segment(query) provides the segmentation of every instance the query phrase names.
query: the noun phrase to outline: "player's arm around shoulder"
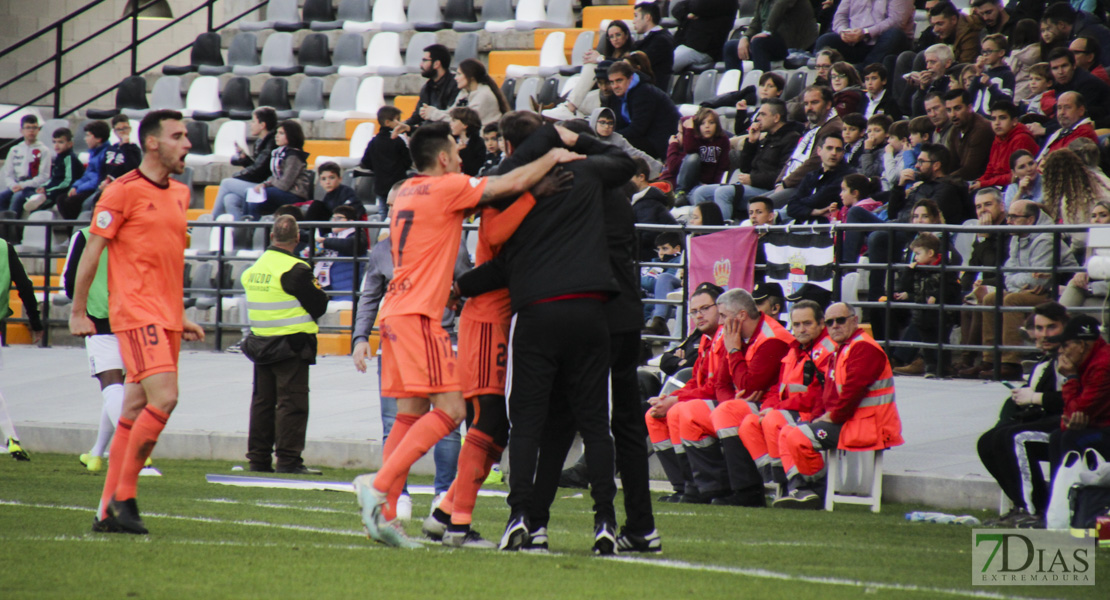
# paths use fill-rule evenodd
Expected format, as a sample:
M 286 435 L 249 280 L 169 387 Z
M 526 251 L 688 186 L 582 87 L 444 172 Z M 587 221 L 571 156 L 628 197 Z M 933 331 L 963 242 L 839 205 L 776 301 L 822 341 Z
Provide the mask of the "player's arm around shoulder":
M 585 156 L 563 148 L 553 148 L 536 160 L 521 166 L 501 176 L 493 176 L 485 178 L 486 184 L 478 205 L 485 205 L 506 197 L 519 195 L 530 189 L 536 184 L 556 165 L 582 160 Z

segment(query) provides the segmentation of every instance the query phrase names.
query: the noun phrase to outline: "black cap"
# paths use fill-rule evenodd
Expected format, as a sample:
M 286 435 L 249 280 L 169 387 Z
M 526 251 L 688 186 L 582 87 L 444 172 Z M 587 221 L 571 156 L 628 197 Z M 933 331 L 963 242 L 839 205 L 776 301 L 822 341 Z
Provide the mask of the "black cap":
M 752 298 L 757 302 L 761 302 L 770 297 L 784 298 L 784 293 L 780 284 L 763 282 L 763 283 L 756 284 L 752 291 Z
M 1054 336 L 1047 337 L 1046 340 L 1053 343 L 1061 343 L 1072 340 L 1079 340 L 1092 341 L 1097 340 L 1100 336 L 1099 323 L 1095 318 L 1088 315 L 1079 315 L 1071 318 L 1066 325 L 1062 333 Z
M 810 300 L 815 302 L 824 308 L 830 304 L 832 299 L 832 293 L 828 290 L 822 287 L 812 283 L 807 283 L 792 294 L 785 298 L 790 302 L 795 303 L 804 300 Z
M 595 79 L 607 79 L 607 74 L 609 67 L 616 61 L 610 60 L 601 60 L 595 68 Z

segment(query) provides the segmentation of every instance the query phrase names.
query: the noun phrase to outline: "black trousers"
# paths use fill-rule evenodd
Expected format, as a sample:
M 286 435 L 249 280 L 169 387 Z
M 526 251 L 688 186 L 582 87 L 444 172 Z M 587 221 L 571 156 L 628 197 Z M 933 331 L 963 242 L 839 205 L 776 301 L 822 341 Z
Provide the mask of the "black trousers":
M 539 453 L 546 423 L 551 412 L 569 413 L 583 438 L 596 522 L 616 523 L 613 502 L 616 493 L 613 437 L 610 432 L 608 395 L 609 335 L 601 301 L 589 299 L 570 299 L 527 306 L 514 315 L 510 341 L 509 385 L 507 396 L 510 427 L 509 443 L 510 489 L 508 500 L 512 517 L 528 514 L 532 506 Z
M 650 496 L 647 442 L 647 433 L 637 378 L 637 369 L 640 335 L 638 331 L 610 334 L 610 375 L 611 429 L 615 445 L 615 462 L 623 487 L 626 518 L 625 526 L 634 534 L 647 534 L 655 528 Z M 560 474 L 577 428 L 570 414 L 565 411 L 551 410 L 542 440 L 532 504 L 528 515 L 533 526 L 546 526 L 549 519 L 551 505 L 557 493 Z
M 980 460 L 1013 504 L 1035 514 L 1043 515 L 1047 505 L 1048 497 L 1047 478 L 1040 468 L 1040 462 L 1049 460 L 1048 443 L 1050 433 L 1059 429 L 1060 417 L 1056 415 L 1033 421 L 1025 422 L 1006 421 L 987 431 L 979 438 L 977 447 Z
M 303 464 L 301 454 L 304 448 L 309 409 L 309 363 L 302 359 L 295 358 L 274 363 L 254 365 L 254 378 L 250 416 L 247 457 L 251 464 L 270 466 L 272 454 L 276 454 L 278 468 L 294 468 Z

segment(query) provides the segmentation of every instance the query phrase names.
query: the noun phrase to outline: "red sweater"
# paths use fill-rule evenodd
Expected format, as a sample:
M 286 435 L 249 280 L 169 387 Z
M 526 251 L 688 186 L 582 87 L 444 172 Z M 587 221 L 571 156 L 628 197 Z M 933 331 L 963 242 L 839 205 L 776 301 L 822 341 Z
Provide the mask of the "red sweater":
M 1050 152 L 1067 147 L 1070 142 L 1084 137 L 1098 143 L 1098 137 L 1094 128 L 1089 120 L 1077 126 L 1067 134 L 1058 136 L 1049 146 L 1046 152 Z
M 995 137 L 991 147 L 987 168 L 979 182 L 982 187 L 993 186 L 1004 187 L 1010 184 L 1012 175 L 1009 162 L 1013 152 L 1023 149 L 1028 151 L 1036 157 L 1040 150 L 1033 136 L 1025 124 L 1018 122 L 1008 135 L 1001 138 Z
M 711 399 L 721 402 L 734 398 L 735 389 L 731 387 L 731 380 L 725 386 L 721 379 L 728 380 L 727 353 L 722 340 L 723 332 L 723 327 L 719 327 L 714 336 L 703 336 L 690 380 L 674 394 L 680 401 L 700 399 Z
M 773 386 L 779 381 L 783 361 L 791 347 L 784 341 L 773 338 L 765 341 L 750 363 L 746 361 L 744 349 L 728 354 L 729 381 L 733 385 L 738 397 L 746 397 L 758 391 L 764 391 Z M 762 400 L 763 403 L 776 401 L 772 394 L 766 394 Z
M 1086 361 L 1078 369 L 1079 377 L 1071 379 L 1063 386 L 1064 409 L 1062 420 L 1062 427 L 1074 412 L 1083 411 L 1088 417 L 1088 428 L 1101 428 L 1110 427 L 1110 345 L 1100 338 L 1096 342 Z
M 729 138 L 722 133 L 710 139 L 700 138 L 693 129 L 684 129 L 682 140 L 684 154 L 698 154 L 701 159 L 701 166 L 699 174 L 699 183 L 704 184 L 720 184 L 723 176 L 728 170 L 729 162 Z

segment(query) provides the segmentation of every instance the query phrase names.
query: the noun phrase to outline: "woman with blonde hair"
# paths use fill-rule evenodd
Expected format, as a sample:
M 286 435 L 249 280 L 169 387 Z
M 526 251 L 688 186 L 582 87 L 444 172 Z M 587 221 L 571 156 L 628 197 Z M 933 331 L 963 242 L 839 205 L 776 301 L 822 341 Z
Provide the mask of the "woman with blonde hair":
M 1048 153 L 1042 161 L 1040 169 L 1043 182 L 1042 204 L 1050 217 L 1057 223 L 1077 225 L 1087 223 L 1095 203 L 1100 200 L 1110 200 L 1110 190 L 1104 182 L 1104 178 L 1092 171 L 1081 157 L 1070 149 L 1065 148 Z M 1071 233 L 1071 250 L 1079 261 L 1085 257 L 1087 234 L 1083 232 Z

